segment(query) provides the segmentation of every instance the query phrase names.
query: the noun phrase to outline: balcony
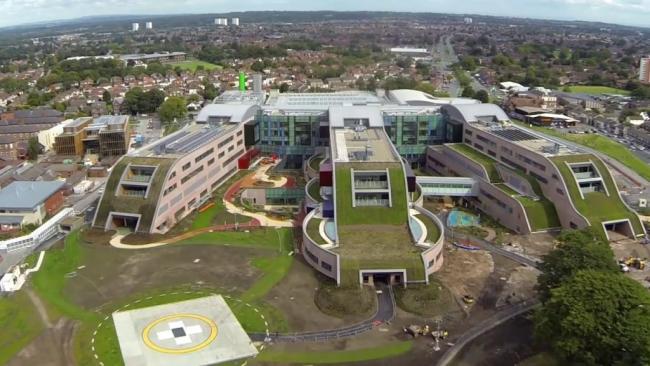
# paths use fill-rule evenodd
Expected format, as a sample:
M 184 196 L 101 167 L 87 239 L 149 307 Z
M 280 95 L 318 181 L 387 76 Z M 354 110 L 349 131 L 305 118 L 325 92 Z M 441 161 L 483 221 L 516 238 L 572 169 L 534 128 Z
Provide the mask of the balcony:
M 368 189 L 369 190 L 374 190 L 378 189 L 383 190 L 388 189 L 388 182 L 385 180 L 355 180 L 355 189 L 360 190 Z

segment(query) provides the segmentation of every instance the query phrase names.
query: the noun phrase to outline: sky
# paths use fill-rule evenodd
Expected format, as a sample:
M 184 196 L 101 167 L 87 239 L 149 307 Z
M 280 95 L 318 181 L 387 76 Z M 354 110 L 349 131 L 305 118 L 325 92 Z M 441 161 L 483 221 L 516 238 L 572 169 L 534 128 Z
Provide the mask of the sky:
M 566 20 L 584 20 L 650 27 L 650 0 L 398 0 L 230 0 L 0 0 L 0 27 L 33 22 L 76 18 L 84 16 L 123 14 L 135 15 L 144 14 L 207 13 L 219 13 L 235 11 L 285 10 L 327 10 L 350 11 L 363 10 L 456 13 L 538 18 Z

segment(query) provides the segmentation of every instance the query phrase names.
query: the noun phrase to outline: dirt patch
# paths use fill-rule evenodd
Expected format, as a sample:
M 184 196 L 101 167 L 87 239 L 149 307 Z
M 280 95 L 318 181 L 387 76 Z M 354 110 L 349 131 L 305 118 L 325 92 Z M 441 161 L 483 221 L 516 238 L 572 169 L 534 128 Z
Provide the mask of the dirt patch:
M 440 271 L 435 273 L 433 277 L 440 281 L 442 285 L 449 289 L 455 298 L 460 299 L 467 294 L 477 299 L 482 292 L 488 278 L 493 271 L 495 267 L 492 257 L 487 251 L 468 251 L 456 248 L 448 244 L 445 244 L 444 257 L 444 262 Z
M 81 236 L 82 240 L 89 244 L 102 245 L 107 245 L 114 234 L 115 234 L 115 230 L 104 231 L 103 229 L 95 228 L 86 228 L 81 231 Z
M 517 303 L 531 298 L 535 296 L 535 286 L 537 282 L 537 278 L 541 272 L 535 268 L 529 267 L 518 267 L 513 270 L 505 284 L 496 303 L 496 307 L 500 307 L 505 305 Z
M 524 235 L 520 235 L 504 234 L 504 248 L 508 249 L 528 257 L 536 259 L 540 259 L 554 249 L 555 245 L 555 239 L 558 233 L 534 233 L 536 234 Z
M 135 245 L 140 245 L 158 242 L 163 242 L 167 239 L 173 238 L 173 235 L 154 234 L 142 233 L 132 233 L 126 236 L 120 241 L 124 244 Z
M 637 241 L 629 239 L 625 239 L 610 244 L 616 260 L 623 260 L 630 257 L 637 258 L 646 259 L 646 267 L 644 269 L 630 268 L 629 272 L 626 275 L 642 284 L 645 288 L 650 288 L 650 262 L 647 261 L 650 257 L 650 248 L 646 245 L 641 244 Z
M 75 303 L 85 308 L 91 309 L 124 297 L 149 290 L 187 284 L 205 284 L 236 292 L 242 291 L 250 287 L 261 273 L 248 264 L 252 259 L 266 253 L 258 249 L 240 248 L 220 246 L 182 245 L 162 247 L 141 251 L 121 250 L 109 247 L 86 246 L 87 252 L 83 262 L 84 268 L 77 270 L 75 275 L 69 279 L 64 290 L 66 296 Z
M 45 329 L 40 335 L 18 353 L 6 366 L 23 366 L 28 365 L 51 366 L 69 366 L 75 364 L 71 347 L 75 326 L 74 322 L 62 317 L 53 327 Z
M 353 316 L 343 319 L 327 315 L 321 312 L 315 304 L 315 296 L 318 289 L 321 285 L 323 281 L 329 281 L 320 277 L 315 270 L 301 259 L 297 258 L 291 268 L 287 276 L 269 293 L 265 299 L 270 304 L 279 309 L 284 313 L 288 323 L 290 331 L 310 331 L 335 328 L 346 325 L 350 321 L 355 322 L 367 319 L 370 316 Z

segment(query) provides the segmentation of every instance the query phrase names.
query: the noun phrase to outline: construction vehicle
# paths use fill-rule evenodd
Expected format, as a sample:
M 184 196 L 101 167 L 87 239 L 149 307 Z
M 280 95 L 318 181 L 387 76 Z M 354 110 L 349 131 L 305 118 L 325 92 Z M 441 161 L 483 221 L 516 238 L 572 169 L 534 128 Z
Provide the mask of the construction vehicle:
M 417 325 L 409 325 L 408 327 L 403 329 L 404 332 L 410 335 L 414 338 L 416 338 L 420 336 L 420 335 L 425 336 L 431 333 L 430 329 L 428 325 L 425 325 L 424 327 Z
M 646 260 L 644 257 L 643 259 L 636 257 L 628 257 L 619 262 L 630 268 L 633 268 L 639 270 L 644 270 L 646 265 Z
M 469 305 L 474 303 L 475 301 L 475 299 L 470 295 L 464 295 L 462 298 L 463 302 Z

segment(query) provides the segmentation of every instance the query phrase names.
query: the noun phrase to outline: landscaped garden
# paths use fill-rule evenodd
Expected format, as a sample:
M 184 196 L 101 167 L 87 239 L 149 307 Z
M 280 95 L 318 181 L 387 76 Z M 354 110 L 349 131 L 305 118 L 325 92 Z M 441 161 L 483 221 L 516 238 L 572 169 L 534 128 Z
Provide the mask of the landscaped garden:
M 80 322 L 74 341 L 74 357 L 78 364 L 91 364 L 95 362 L 90 342 L 94 331 L 98 330 L 94 344 L 96 352 L 105 365 L 121 365 L 122 360 L 110 315 L 113 311 L 126 305 L 128 309 L 185 300 L 217 293 L 231 296 L 226 299 L 238 319 L 247 331 L 262 332 L 268 328 L 265 322 L 253 309 L 237 301 L 251 304 L 264 315 L 269 327 L 275 331 L 287 331 L 287 325 L 281 313 L 261 300 L 288 272 L 294 259 L 288 253 L 294 249 L 291 229 L 262 229 L 248 232 L 209 233 L 195 240 L 182 243 L 198 248 L 195 244 L 243 248 L 255 248 L 266 254 L 253 257 L 249 264 L 261 274 L 250 287 L 236 291 L 214 287 L 208 283 L 179 285 L 161 283 L 144 291 L 139 291 L 120 298 L 112 297 L 100 308 L 89 308 L 78 304 L 78 298 L 89 294 L 78 294 L 73 289 L 82 284 L 92 283 L 102 295 L 103 283 L 96 279 L 92 269 L 102 261 L 111 260 L 101 253 L 126 254 L 121 250 L 85 244 L 79 232 L 74 232 L 67 237 L 63 246 L 49 249 L 41 270 L 31 277 L 33 289 L 45 305 L 51 322 L 62 317 Z M 0 301 L 1 319 L 5 319 L 1 333 L 11 341 L 3 347 L 0 356 L 5 361 L 36 337 L 43 328 L 36 315 L 36 311 L 24 292 L 19 292 L 13 297 Z M 103 320 L 108 315 L 109 321 Z

